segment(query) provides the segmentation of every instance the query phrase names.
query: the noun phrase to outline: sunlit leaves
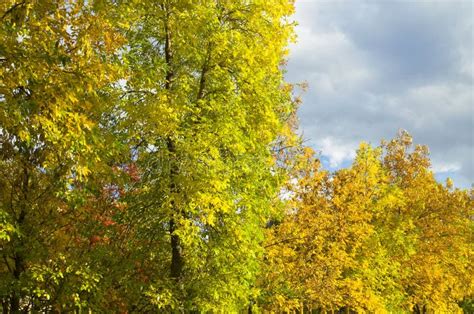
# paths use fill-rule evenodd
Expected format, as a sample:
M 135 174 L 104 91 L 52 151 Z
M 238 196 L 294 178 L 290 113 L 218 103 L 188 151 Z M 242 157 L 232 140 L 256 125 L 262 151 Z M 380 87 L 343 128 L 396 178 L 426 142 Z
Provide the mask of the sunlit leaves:
M 292 85 L 284 82 L 283 74 L 288 41 L 293 40 L 293 1 L 180 1 L 4 1 L 0 3 L 0 240 L 2 259 L 0 263 L 0 298 L 5 312 L 58 312 L 81 311 L 110 312 L 235 312 L 251 310 L 341 310 L 363 312 L 435 311 L 456 312 L 460 301 L 467 307 L 473 294 L 472 265 L 472 194 L 455 188 L 449 179 L 444 186 L 436 182 L 429 168 L 428 148 L 414 145 L 407 132 L 377 148 L 362 143 L 352 166 L 332 173 L 323 170 L 312 149 L 300 147 L 300 139 L 295 134 L 297 100 Z
M 360 312 L 429 311 L 460 312 L 458 303 L 472 296 L 472 267 L 468 260 L 472 257 L 472 199 L 466 191 L 453 190 L 449 183 L 445 186 L 436 182 L 430 169 L 426 146 L 412 146 L 412 139 L 408 133 L 403 132 L 396 138 L 375 149 L 366 144 L 361 144 L 352 166 L 330 175 L 320 169 L 319 162 L 308 149 L 295 164 L 293 178 L 289 187 L 291 197 L 288 203 L 288 211 L 282 222 L 270 228 L 267 241 L 266 260 L 267 267 L 261 282 L 264 293 L 261 299 L 262 305 L 267 308 L 278 308 L 334 310 L 346 309 Z
M 239 310 L 248 306 L 257 293 L 254 284 L 262 253 L 263 227 L 271 212 L 281 181 L 273 161 L 271 147 L 281 133 L 289 143 L 294 137 L 287 123 L 295 108 L 281 68 L 293 27 L 287 17 L 294 11 L 292 2 L 205 1 L 201 2 L 177 1 L 7 1 L 1 3 L 0 82 L 1 180 L 2 237 L 8 244 L 1 270 L 8 278 L 2 292 L 11 311 L 32 310 L 23 300 L 31 299 L 37 311 L 51 306 L 60 311 L 87 307 L 100 311 L 206 310 L 216 309 Z M 65 276 L 65 270 L 56 266 L 59 256 L 64 256 L 63 265 L 84 264 L 90 271 L 81 273 L 81 281 Z M 176 258 L 181 259 L 178 271 L 171 272 Z M 26 282 L 33 289 L 21 289 Z

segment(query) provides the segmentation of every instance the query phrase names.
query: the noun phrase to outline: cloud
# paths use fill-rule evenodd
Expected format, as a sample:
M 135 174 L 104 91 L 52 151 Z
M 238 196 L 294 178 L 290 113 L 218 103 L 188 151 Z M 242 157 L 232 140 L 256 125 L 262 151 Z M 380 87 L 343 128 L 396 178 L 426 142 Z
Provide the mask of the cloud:
M 461 168 L 460 164 L 458 163 L 445 163 L 441 162 L 439 163 L 435 162 L 432 166 L 432 170 L 437 173 L 452 173 L 460 170 Z
M 368 141 L 376 145 L 383 139 L 391 139 L 399 128 L 407 129 L 414 137 L 415 143 L 427 144 L 430 148 L 435 171 L 451 174 L 456 184 L 468 187 L 474 180 L 474 166 L 473 35 L 473 4 L 469 1 L 433 1 L 429 2 L 419 1 L 359 1 L 355 2 L 339 1 L 298 1 L 296 12 L 298 43 L 291 48 L 287 79 L 293 82 L 307 81 L 310 88 L 303 98 L 304 102 L 299 113 L 302 130 L 312 146 L 328 159 L 330 167 L 339 167 L 352 158 L 358 142 Z
M 341 166 L 345 162 L 352 160 L 355 156 L 355 149 L 357 148 L 357 144 L 351 143 L 345 143 L 330 137 L 326 137 L 319 141 L 315 143 L 321 150 L 321 154 L 327 158 L 329 162 L 329 166 L 332 168 L 336 168 Z

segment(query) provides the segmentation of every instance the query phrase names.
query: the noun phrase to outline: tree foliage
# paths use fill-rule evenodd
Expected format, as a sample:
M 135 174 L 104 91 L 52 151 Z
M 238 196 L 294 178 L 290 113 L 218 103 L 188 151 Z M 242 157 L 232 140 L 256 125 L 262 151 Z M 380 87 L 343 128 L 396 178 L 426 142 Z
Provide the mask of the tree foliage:
M 266 257 L 266 268 L 261 284 L 263 288 L 262 302 L 267 308 L 308 309 L 327 311 L 342 310 L 361 312 L 396 312 L 413 311 L 419 313 L 439 311 L 452 313 L 461 311 L 459 305 L 463 300 L 472 298 L 473 291 L 472 266 L 473 244 L 472 223 L 473 198 L 467 191 L 452 188 L 449 182 L 445 185 L 436 182 L 430 169 L 426 146 L 412 146 L 412 138 L 403 131 L 398 137 L 375 148 L 362 143 L 351 168 L 339 170 L 332 175 L 321 169 L 319 161 L 308 148 L 296 164 L 292 182 L 287 188 L 291 196 L 285 218 L 268 231 Z
M 292 25 L 287 18 L 294 10 L 291 1 L 56 1 L 12 1 L 1 2 L 0 83 L 1 188 L 0 209 L 2 251 L 0 295 L 4 311 L 66 311 L 83 308 L 104 311 L 125 311 L 237 309 L 246 308 L 255 293 L 254 282 L 262 252 L 263 228 L 272 208 L 279 182 L 271 149 L 278 136 L 293 137 L 286 124 L 295 111 L 290 87 L 283 81 L 282 66 L 288 41 L 292 36 Z
M 332 174 L 323 170 L 312 150 L 302 147 L 295 131 L 298 99 L 283 78 L 288 44 L 293 38 L 293 0 L 215 0 L 195 1 L 173 0 L 147 1 L 100 0 L 84 1 L 62 0 L 6 0 L 0 2 L 0 296 L 3 313 L 34 312 L 210 312 L 340 310 L 363 312 L 435 311 L 454 312 L 472 305 L 472 194 L 434 181 L 425 147 L 411 145 L 411 138 L 405 133 L 375 149 L 363 143 L 352 166 Z

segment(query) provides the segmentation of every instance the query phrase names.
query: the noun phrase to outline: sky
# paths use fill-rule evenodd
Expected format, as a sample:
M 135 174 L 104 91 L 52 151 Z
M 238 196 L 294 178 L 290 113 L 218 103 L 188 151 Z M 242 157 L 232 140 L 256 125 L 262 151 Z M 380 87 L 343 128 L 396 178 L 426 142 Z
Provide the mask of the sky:
M 473 48 L 474 44 L 474 2 L 469 0 L 405 1 L 383 0 L 377 1 L 297 0 L 295 19 L 298 24 L 296 28 L 297 43 L 291 45 L 286 77 L 291 83 L 308 82 L 309 88 L 303 95 L 303 103 L 299 110 L 300 128 L 306 144 L 318 151 L 326 168 L 333 170 L 350 165 L 360 141 L 365 141 L 377 146 L 383 138 L 387 140 L 395 137 L 399 129 L 407 130 L 413 137 L 415 143 L 428 145 L 433 169 L 438 180 L 443 181 L 448 177 L 452 178 L 456 186 L 468 189 L 474 182 L 474 94 L 473 90 L 474 64 Z

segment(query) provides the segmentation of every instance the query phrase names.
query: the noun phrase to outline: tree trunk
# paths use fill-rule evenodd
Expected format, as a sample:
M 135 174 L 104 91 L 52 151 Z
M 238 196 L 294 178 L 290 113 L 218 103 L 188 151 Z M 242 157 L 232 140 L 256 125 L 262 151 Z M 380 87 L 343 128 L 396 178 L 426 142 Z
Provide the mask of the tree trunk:
M 25 165 L 23 169 L 23 179 L 21 184 L 22 196 L 22 202 L 20 205 L 20 212 L 17 219 L 17 224 L 21 231 L 26 215 L 26 210 L 28 201 L 29 185 L 29 178 L 30 178 L 27 166 Z M 19 242 L 16 246 L 16 251 L 14 255 L 14 263 L 13 276 L 17 282 L 20 280 L 20 277 L 24 270 L 25 264 L 23 255 L 21 251 L 23 248 L 23 241 L 20 237 L 18 240 Z M 17 291 L 13 290 L 11 295 L 10 302 L 10 313 L 18 313 L 20 309 L 20 296 Z
M 171 253 L 170 276 L 175 279 L 179 279 L 182 275 L 183 263 L 181 242 L 179 236 L 175 234 L 176 226 L 176 220 L 172 217 L 169 221 L 169 231 L 171 239 L 170 243 L 171 247 Z M 165 78 L 165 89 L 169 92 L 171 89 L 171 83 L 174 75 L 172 67 L 171 36 L 169 26 L 169 20 L 170 14 L 169 9 L 166 4 L 162 7 L 166 14 L 164 22 L 165 38 L 165 60 L 167 68 Z M 172 138 L 168 136 L 167 145 L 170 161 L 170 193 L 173 195 L 178 195 L 179 189 L 175 181 L 179 170 L 175 161 L 176 157 L 176 147 Z M 180 214 L 180 209 L 173 199 L 171 202 L 172 211 L 172 215 Z

